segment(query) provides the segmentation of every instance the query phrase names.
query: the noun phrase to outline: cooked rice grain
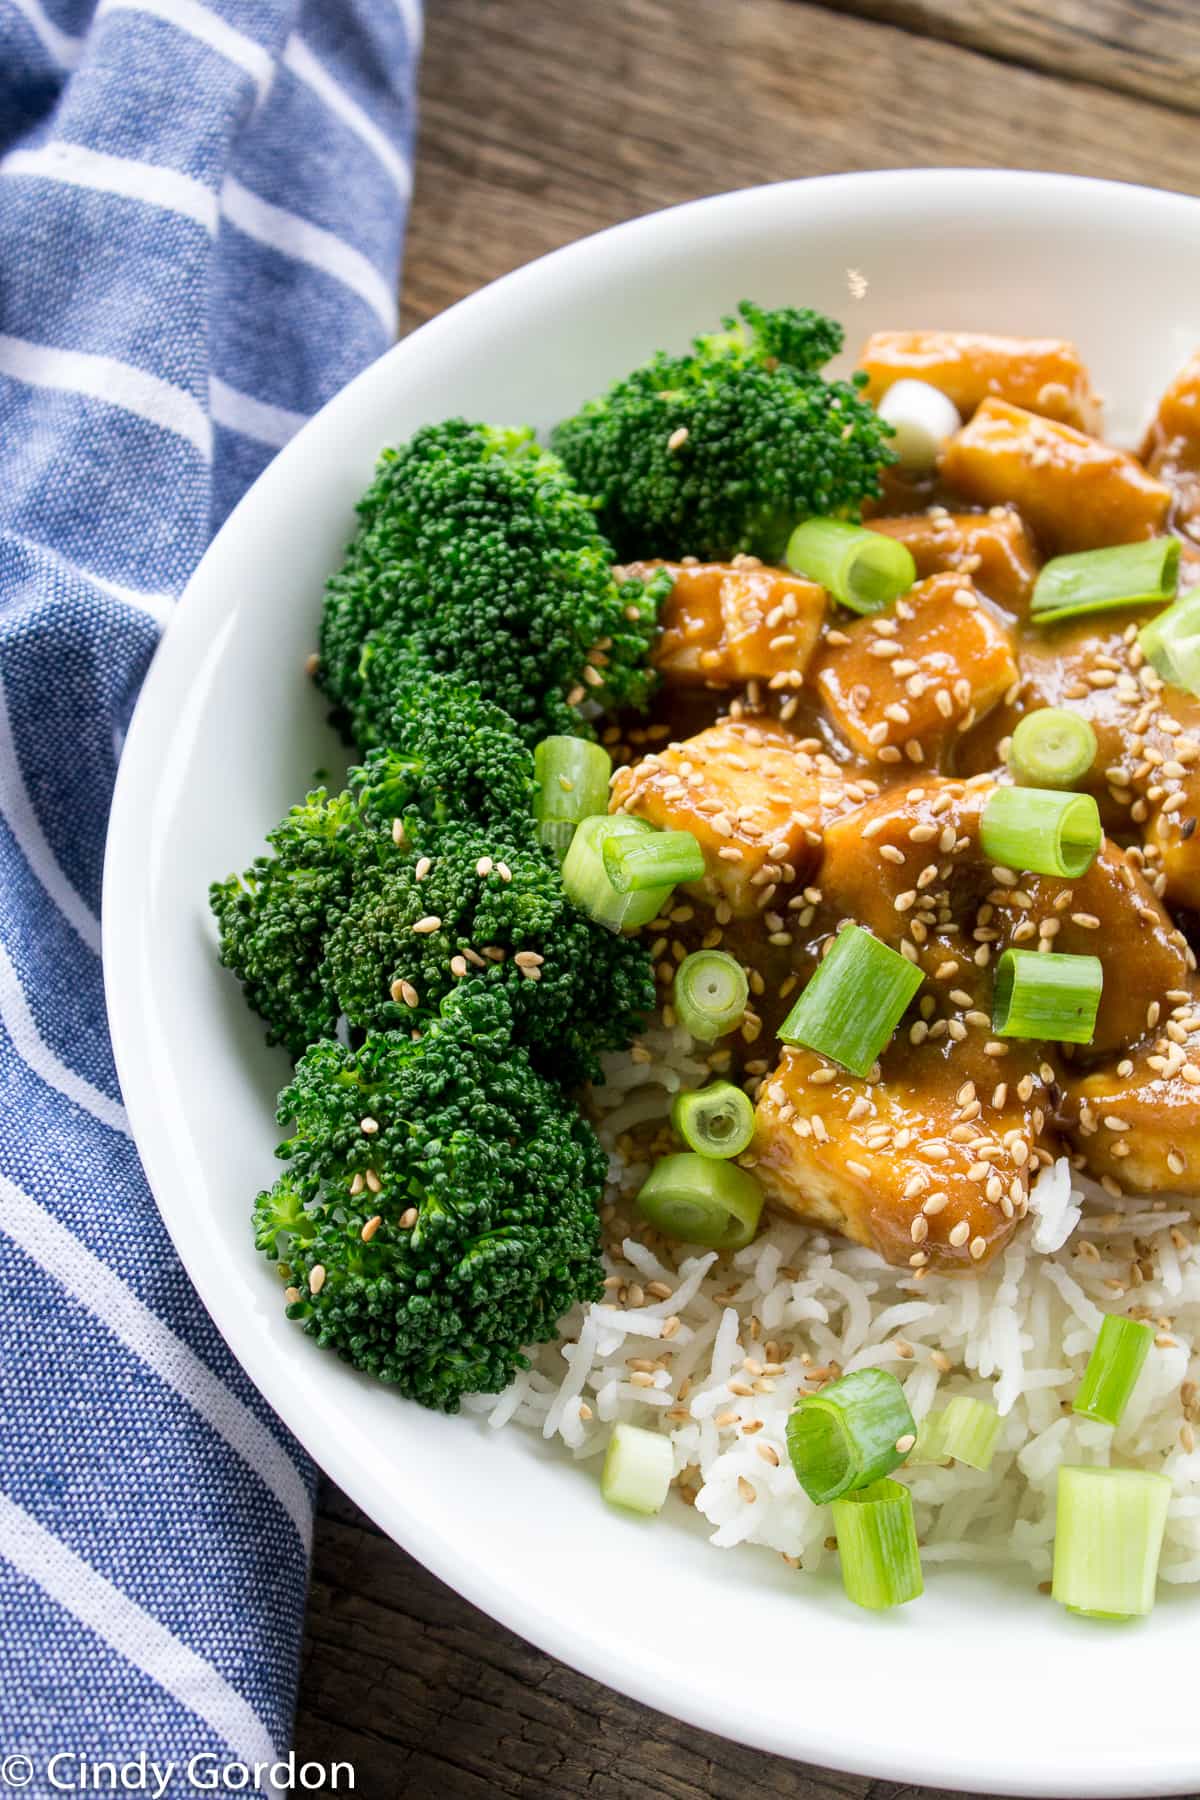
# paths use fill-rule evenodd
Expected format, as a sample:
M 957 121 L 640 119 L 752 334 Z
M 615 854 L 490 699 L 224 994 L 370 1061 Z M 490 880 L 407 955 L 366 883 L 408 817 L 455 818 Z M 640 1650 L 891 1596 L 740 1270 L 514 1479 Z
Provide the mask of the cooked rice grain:
M 1178 1201 L 1118 1200 L 1072 1178 L 1064 1158 L 1034 1185 L 1031 1222 L 978 1277 L 915 1279 L 860 1247 L 772 1214 L 754 1243 L 736 1254 L 697 1253 L 628 1235 L 608 1262 L 611 1298 L 565 1317 L 560 1340 L 532 1352 L 532 1365 L 501 1396 L 472 1396 L 465 1404 L 497 1427 L 512 1421 L 561 1439 L 577 1458 L 600 1457 L 616 1419 L 662 1430 L 671 1436 L 678 1484 L 712 1525 L 714 1545 L 758 1544 L 817 1568 L 832 1530 L 829 1510 L 809 1503 L 790 1470 L 784 1431 L 793 1400 L 823 1375 L 875 1365 L 897 1373 L 916 1421 L 960 1393 L 993 1402 L 1005 1419 L 992 1467 L 983 1474 L 959 1464 L 907 1469 L 924 1563 L 1017 1563 L 1039 1580 L 1050 1574 L 1057 1469 L 1063 1462 L 1137 1465 L 1165 1472 L 1175 1484 L 1160 1572 L 1169 1583 L 1200 1582 L 1200 1457 L 1185 1414 L 1181 1383 L 1200 1380 L 1200 1264 L 1191 1209 Z M 643 1038 L 650 1062 L 613 1058 L 595 1101 L 601 1136 L 610 1155 L 610 1200 L 622 1217 L 647 1168 L 621 1155 L 616 1142 L 636 1127 L 666 1119 L 674 1092 L 703 1082 L 710 1072 L 699 1049 L 683 1030 L 658 1028 Z M 1069 1411 L 1103 1314 L 1132 1310 L 1158 1324 L 1158 1338 L 1117 1433 Z M 634 1284 L 661 1283 L 668 1297 L 631 1307 L 613 1301 Z

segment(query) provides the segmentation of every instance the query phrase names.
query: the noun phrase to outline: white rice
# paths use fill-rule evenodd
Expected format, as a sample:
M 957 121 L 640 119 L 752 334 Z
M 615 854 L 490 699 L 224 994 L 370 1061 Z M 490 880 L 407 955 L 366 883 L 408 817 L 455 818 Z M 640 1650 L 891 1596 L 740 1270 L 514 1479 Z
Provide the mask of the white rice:
M 980 1276 L 916 1279 L 863 1248 L 773 1215 L 752 1245 L 734 1254 L 673 1254 L 630 1235 L 608 1245 L 609 1300 L 568 1314 L 559 1341 L 532 1352 L 532 1366 L 501 1396 L 473 1396 L 464 1403 L 497 1427 L 511 1421 L 559 1439 L 576 1458 L 599 1458 L 617 1419 L 660 1430 L 671 1436 L 679 1494 L 711 1523 L 713 1545 L 756 1544 L 816 1569 L 832 1529 L 829 1510 L 810 1504 L 790 1470 L 784 1436 L 788 1413 L 810 1370 L 882 1366 L 900 1376 L 915 1420 L 959 1393 L 991 1401 L 1005 1419 L 999 1445 L 986 1474 L 959 1465 L 907 1468 L 925 1569 L 944 1562 L 1017 1563 L 1039 1581 L 1050 1574 L 1057 1468 L 1064 1463 L 1133 1465 L 1163 1471 L 1174 1485 L 1160 1572 L 1168 1583 L 1200 1582 L 1200 1460 L 1180 1384 L 1200 1380 L 1200 1264 L 1191 1205 L 1176 1200 L 1114 1199 L 1072 1175 L 1065 1157 L 1039 1177 L 1031 1198 L 1031 1219 Z M 647 1170 L 617 1153 L 617 1140 L 634 1127 L 665 1120 L 674 1091 L 704 1082 L 710 1070 L 685 1032 L 660 1027 L 644 1035 L 650 1062 L 613 1057 L 595 1097 L 601 1137 L 610 1153 L 609 1234 L 630 1229 L 627 1200 Z M 1069 1409 L 1104 1312 L 1135 1309 L 1157 1325 L 1156 1342 L 1117 1432 L 1077 1417 Z

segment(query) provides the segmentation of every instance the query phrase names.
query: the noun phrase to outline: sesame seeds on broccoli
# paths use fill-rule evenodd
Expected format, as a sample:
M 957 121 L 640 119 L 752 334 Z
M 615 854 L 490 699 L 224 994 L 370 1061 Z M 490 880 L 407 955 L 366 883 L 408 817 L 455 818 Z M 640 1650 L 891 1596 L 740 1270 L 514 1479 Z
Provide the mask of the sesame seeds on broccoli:
M 499 1391 L 527 1361 L 523 1347 L 551 1339 L 559 1317 L 577 1301 L 598 1299 L 603 1291 L 598 1206 L 606 1160 L 594 1133 L 569 1100 L 508 1043 L 511 1022 L 504 994 L 477 988 L 460 991 L 422 1035 L 371 1033 L 357 1051 L 323 1040 L 306 1054 L 280 1099 L 279 1120 L 295 1127 L 277 1152 L 289 1168 L 255 1203 L 255 1242 L 269 1258 L 284 1258 L 288 1314 L 323 1346 L 425 1405 L 456 1412 L 463 1393 Z
M 213 903 L 222 935 L 222 959 L 245 981 L 248 999 L 297 1058 L 316 1038 L 332 1036 L 339 1016 L 355 1031 L 424 1028 L 463 981 L 509 991 L 515 1040 L 567 1087 L 598 1075 L 598 1055 L 625 1046 L 653 1005 L 653 976 L 645 947 L 600 926 L 566 898 L 557 862 L 539 843 L 533 809 L 534 759 L 503 712 L 482 699 L 477 688 L 434 675 L 406 692 L 394 715 L 392 747 L 375 749 L 351 775 L 344 795 L 314 794 L 270 836 L 277 856 L 259 858 L 244 877 L 213 886 Z
M 879 495 L 879 470 L 896 459 L 886 443 L 890 432 L 861 393 L 859 379 L 828 381 L 819 371 L 843 346 L 841 326 L 809 309 L 766 309 L 745 301 L 720 332 L 697 338 L 684 355 L 658 354 L 558 425 L 550 441 L 578 485 L 600 501 L 600 523 L 623 558 L 675 557 L 687 552 L 714 559 L 748 552 L 778 562 L 794 525 L 810 514 L 857 516 L 863 500 Z

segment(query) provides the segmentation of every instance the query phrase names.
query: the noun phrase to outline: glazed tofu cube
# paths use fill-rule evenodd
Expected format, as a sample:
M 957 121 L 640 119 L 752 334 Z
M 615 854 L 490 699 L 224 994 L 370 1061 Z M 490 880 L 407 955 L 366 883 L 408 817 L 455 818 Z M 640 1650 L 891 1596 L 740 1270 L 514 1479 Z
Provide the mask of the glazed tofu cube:
M 644 817 L 660 828 L 690 831 L 698 838 L 705 855 L 706 875 L 693 891 L 710 902 L 725 900 L 735 917 L 755 914 L 778 883 L 791 883 L 814 866 L 821 852 L 823 822 L 853 804 L 846 796 L 841 773 L 829 759 L 800 749 L 793 735 L 772 723 L 725 721 L 618 772 L 613 783 L 612 808 Z
M 1177 519 L 1196 535 L 1195 522 L 1200 515 L 1200 352 L 1197 352 L 1173 380 L 1163 395 L 1143 448 L 1142 457 L 1150 474 L 1170 488 L 1175 498 Z
M 1171 500 L 1170 490 L 1150 476 L 1132 457 L 1064 424 L 1052 422 L 1004 401 L 986 400 L 972 419 L 948 444 L 941 460 L 945 482 L 967 500 L 986 507 L 1008 502 L 1016 506 L 1051 554 L 1085 550 L 1148 538 L 1163 528 Z
M 1067 1131 L 1073 1147 L 1083 1156 L 1088 1172 L 1096 1178 L 1106 1177 L 1126 1190 L 1146 1193 L 1195 1191 L 1200 1175 L 1200 1011 L 1193 1000 L 1176 1005 L 1172 1022 L 1177 1036 L 1150 1039 L 1116 1064 L 1066 1081 L 1069 1109 L 1077 1115 Z
M 1012 634 L 1002 618 L 982 600 L 968 577 L 941 573 L 918 583 L 886 613 L 860 619 L 844 631 L 829 633 L 816 667 L 815 682 L 834 725 L 855 750 L 882 763 L 936 764 L 948 744 L 996 706 L 1016 679 L 1017 671 Z
M 1155 441 L 1185 439 L 1200 447 L 1200 351 L 1196 351 L 1173 379 L 1162 395 L 1156 415 L 1150 430 L 1151 449 Z
M 920 1052 L 908 1056 L 896 1076 L 868 1084 L 804 1048 L 785 1048 L 779 1067 L 759 1091 L 751 1156 L 754 1173 L 771 1202 L 801 1218 L 869 1246 L 894 1265 L 951 1272 L 980 1266 L 1008 1239 L 1027 1207 L 1031 1150 L 1041 1128 L 1041 1116 L 1013 1092 L 988 1123 L 995 1146 L 983 1164 L 961 1128 L 960 1082 L 947 1073 L 942 1053 L 923 1045 Z
M 1011 508 L 997 507 L 980 514 L 953 514 L 940 507 L 921 514 L 871 520 L 871 529 L 899 540 L 912 552 L 920 579 L 948 571 L 969 577 L 982 594 L 999 606 L 1022 617 L 1027 610 L 1039 567 L 1032 540 L 1019 514 Z
M 1100 406 L 1087 369 L 1073 343 L 1051 339 L 1029 339 L 968 332 L 886 331 L 873 334 L 864 348 L 859 364 L 869 375 L 868 396 L 876 401 L 900 379 L 920 379 L 946 394 L 966 419 L 989 397 L 998 397 L 1038 414 L 1092 432 L 1099 427 Z
M 818 639 L 828 604 L 825 589 L 785 570 L 763 565 L 753 558 L 744 558 L 733 564 L 667 564 L 675 583 L 661 615 L 662 631 L 652 658 L 668 682 L 682 685 L 735 686 L 757 678 L 775 688 L 798 687 Z M 633 564 L 627 572 L 631 578 L 647 578 L 659 564 Z

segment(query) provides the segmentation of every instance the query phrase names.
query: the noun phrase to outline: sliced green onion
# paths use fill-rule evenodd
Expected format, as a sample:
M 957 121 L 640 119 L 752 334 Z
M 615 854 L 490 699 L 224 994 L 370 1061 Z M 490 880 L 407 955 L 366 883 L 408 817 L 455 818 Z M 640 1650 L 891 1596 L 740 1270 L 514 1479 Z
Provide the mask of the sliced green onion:
M 1153 1328 L 1147 1323 L 1116 1315 L 1107 1315 L 1104 1319 L 1082 1380 L 1072 1403 L 1074 1412 L 1113 1427 L 1118 1425 L 1146 1359 L 1154 1334 Z
M 705 871 L 704 854 L 697 839 L 687 831 L 657 831 L 651 834 L 634 837 L 610 836 L 603 845 L 604 866 L 611 883 L 619 893 L 640 892 L 651 888 L 672 887 L 678 883 L 701 880 Z
M 614 1425 L 606 1452 L 600 1482 L 602 1496 L 611 1504 L 644 1514 L 657 1514 L 665 1503 L 672 1478 L 674 1458 L 670 1438 L 663 1434 L 625 1423 Z
M 960 1395 L 950 1400 L 941 1415 L 939 1437 L 942 1458 L 949 1457 L 974 1469 L 985 1471 L 989 1468 L 1002 1427 L 1002 1421 L 995 1407 L 970 1396 Z
M 949 1460 L 949 1454 L 944 1447 L 942 1430 L 946 1408 L 929 1412 L 918 1426 L 915 1446 L 906 1459 L 908 1465 L 940 1464 Z
M 1200 588 L 1193 588 L 1141 629 L 1137 642 L 1143 654 L 1163 679 L 1193 693 L 1200 693 Z
M 538 743 L 534 752 L 535 783 L 534 810 L 540 842 L 563 856 L 582 818 L 607 813 L 612 761 L 607 751 L 594 742 L 574 736 L 551 736 Z
M 724 1159 L 739 1155 L 749 1144 L 754 1134 L 754 1110 L 752 1102 L 743 1090 L 726 1081 L 717 1081 L 702 1089 L 678 1094 L 673 1103 L 671 1117 L 673 1126 L 692 1150 L 703 1156 Z
M 786 549 L 786 562 L 792 570 L 825 587 L 837 602 L 860 614 L 879 612 L 911 587 L 918 576 L 910 549 L 895 539 L 850 522 L 829 518 L 810 518 L 794 529 Z
M 638 1195 L 636 1204 L 644 1217 L 665 1236 L 718 1249 L 741 1249 L 754 1238 L 763 1206 L 763 1194 L 755 1178 L 735 1164 L 693 1153 L 678 1153 L 658 1160 Z
M 789 1416 L 785 1435 L 792 1467 L 802 1488 L 814 1504 L 824 1504 L 879 1479 L 901 1464 L 916 1443 L 916 1428 L 900 1382 L 888 1370 L 867 1368 L 839 1377 L 815 1394 L 799 1396 Z
M 1029 786 L 997 787 L 987 799 L 980 822 L 980 844 L 987 859 L 1014 870 L 1076 879 L 1087 871 L 1101 847 L 1103 836 L 1097 803 L 1092 796 Z
M 1112 608 L 1162 603 L 1175 597 L 1180 557 L 1180 542 L 1172 536 L 1056 557 L 1043 566 L 1036 580 L 1031 601 L 1031 616 L 1040 623 L 1055 623 L 1068 618 Z
M 677 969 L 673 986 L 673 1003 L 679 1023 L 695 1038 L 710 1043 L 736 1027 L 743 1018 L 748 998 L 748 981 L 744 969 L 730 954 L 718 950 L 702 950 L 688 955 Z
M 844 1588 L 848 1598 L 868 1610 L 885 1610 L 918 1597 L 924 1592 L 910 1491 L 900 1483 L 884 1478 L 833 1503 L 833 1522 L 838 1544 Z
M 1200 695 L 1200 635 L 1169 639 L 1163 659 L 1165 670 L 1158 670 L 1170 684 L 1194 695 Z
M 1091 1043 L 1105 976 L 1101 961 L 1093 956 L 1031 952 L 1009 948 L 1002 955 L 996 967 L 993 992 L 993 1028 L 998 1036 L 1086 1044 Z
M 567 896 L 598 922 L 614 930 L 636 929 L 656 916 L 670 897 L 671 885 L 622 894 L 613 887 L 602 856 L 605 844 L 610 838 L 652 835 L 655 829 L 647 821 L 627 814 L 604 814 L 585 817 L 576 828 L 562 865 L 562 884 Z
M 808 1047 L 860 1076 L 866 1076 L 890 1039 L 902 1015 L 924 979 L 922 971 L 860 926 L 844 926 L 777 1033 L 783 1043 Z
M 1148 1614 L 1153 1608 L 1158 1565 L 1172 1485 L 1168 1477 L 1155 1473 L 1128 1469 L 1064 1466 L 1059 1469 L 1052 1593 L 1054 1598 L 1075 1611 L 1098 1617 L 1122 1619 Z
M 1008 763 L 1015 780 L 1023 786 L 1045 789 L 1069 789 L 1075 787 L 1093 766 L 1099 748 L 1095 733 L 1086 719 L 1063 708 L 1045 707 L 1025 715 L 1016 725 L 1010 741 Z

